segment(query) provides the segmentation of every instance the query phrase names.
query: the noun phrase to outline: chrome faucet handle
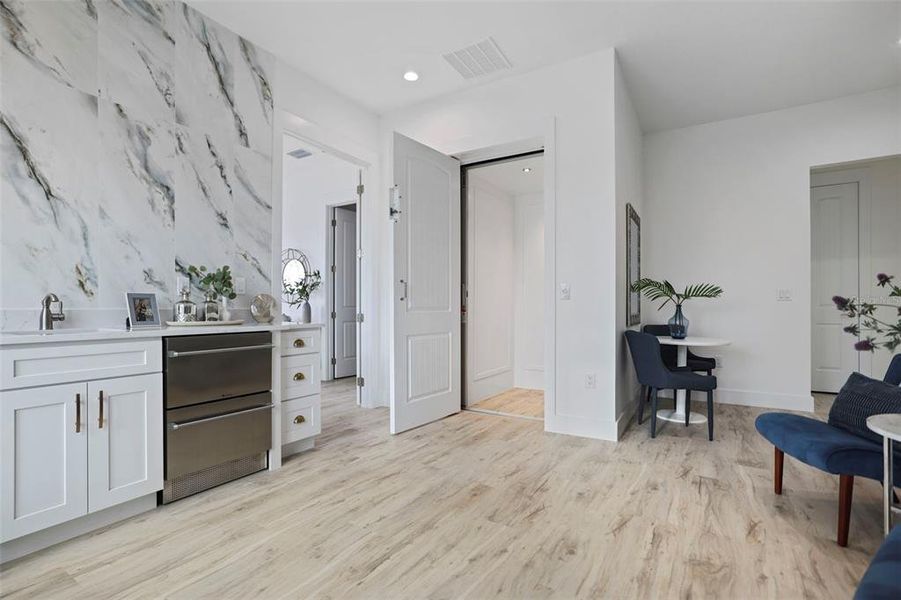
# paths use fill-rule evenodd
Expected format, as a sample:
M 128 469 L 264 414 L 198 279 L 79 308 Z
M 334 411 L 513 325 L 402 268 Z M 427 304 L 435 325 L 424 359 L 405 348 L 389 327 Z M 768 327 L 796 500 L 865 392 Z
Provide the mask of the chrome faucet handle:
M 53 293 L 48 293 L 42 300 L 42 305 L 43 309 L 42 314 L 45 310 L 52 321 L 64 321 L 65 318 L 63 302 Z M 59 308 L 58 312 L 53 312 L 52 307 L 53 302 L 59 304 Z
M 64 313 L 64 308 L 62 300 L 57 300 L 58 304 L 59 304 L 59 308 L 58 312 L 54 313 L 51 310 L 51 318 L 56 321 L 65 321 L 66 317 Z

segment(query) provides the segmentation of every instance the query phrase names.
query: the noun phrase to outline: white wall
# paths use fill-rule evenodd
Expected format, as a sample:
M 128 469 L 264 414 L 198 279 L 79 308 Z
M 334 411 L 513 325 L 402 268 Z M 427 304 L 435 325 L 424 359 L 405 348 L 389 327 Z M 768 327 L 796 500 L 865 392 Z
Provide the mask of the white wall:
M 641 219 L 643 211 L 643 164 L 642 131 L 619 65 L 618 60 L 615 65 L 614 84 L 615 148 L 616 218 L 616 295 L 615 318 L 616 328 L 616 408 L 617 432 L 620 436 L 627 425 L 635 408 L 639 388 L 628 348 L 623 333 L 627 328 L 626 301 L 627 291 L 626 205 L 631 203 Z M 644 241 L 648 234 L 641 229 L 641 259 L 644 260 Z
M 515 216 L 514 257 L 514 384 L 517 388 L 544 389 L 544 249 L 544 218 L 543 193 L 517 194 L 513 199 Z
M 326 233 L 328 218 L 327 206 L 354 201 L 359 169 L 355 165 L 325 153 L 316 153 L 312 156 L 300 159 L 284 154 L 282 158 L 283 164 L 283 207 L 282 248 L 297 248 L 309 258 L 311 269 L 320 271 L 324 284 L 327 270 Z M 321 287 L 310 299 L 313 322 L 325 323 L 330 311 L 327 306 L 325 288 Z M 282 311 L 294 319 L 300 315 L 300 308 L 292 308 L 284 302 Z
M 707 280 L 721 285 L 726 293 L 722 299 L 689 301 L 685 307 L 693 334 L 730 338 L 732 345 L 714 352 L 722 356 L 717 399 L 723 402 L 801 410 L 811 410 L 810 383 L 810 168 L 816 166 L 897 154 L 901 151 L 901 87 L 831 101 L 644 136 L 645 200 L 642 222 L 643 274 L 681 284 Z M 643 305 L 646 322 L 665 322 L 672 309 L 657 313 L 654 306 Z M 777 302 L 777 289 L 790 288 L 793 298 L 791 302 Z
M 549 146 L 545 158 L 553 185 L 545 187 L 546 204 L 555 200 L 555 210 L 545 212 L 547 246 L 555 259 L 546 265 L 553 290 L 563 281 L 571 285 L 571 301 L 555 299 L 549 309 L 557 333 L 551 341 L 556 369 L 554 385 L 547 392 L 550 401 L 545 420 L 545 430 L 606 439 L 616 439 L 616 349 L 615 302 L 616 248 L 613 99 L 614 54 L 612 49 L 476 87 L 384 115 L 382 122 L 382 156 L 389 157 L 393 130 L 450 155 L 546 135 L 553 122 L 553 140 L 545 139 Z M 586 375 L 597 375 L 596 389 L 586 387 Z M 386 223 L 384 241 L 385 256 L 390 256 Z M 387 193 L 382 197 L 382 210 L 387 211 Z
M 514 207 L 512 196 L 493 186 L 473 172 L 468 181 L 467 226 L 468 292 L 466 336 L 467 352 L 467 388 L 466 400 L 469 405 L 512 388 L 514 384 Z

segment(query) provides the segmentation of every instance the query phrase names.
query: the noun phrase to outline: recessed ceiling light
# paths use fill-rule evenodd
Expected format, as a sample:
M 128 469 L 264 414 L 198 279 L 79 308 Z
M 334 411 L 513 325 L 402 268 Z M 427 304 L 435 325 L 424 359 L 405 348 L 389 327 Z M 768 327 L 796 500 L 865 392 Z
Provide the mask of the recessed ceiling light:
M 403 77 L 406 81 L 410 82 L 414 82 L 418 80 L 419 76 L 417 72 L 411 70 L 404 73 Z
M 523 174 L 524 173 L 529 173 L 533 170 L 529 167 L 526 167 L 522 169 Z

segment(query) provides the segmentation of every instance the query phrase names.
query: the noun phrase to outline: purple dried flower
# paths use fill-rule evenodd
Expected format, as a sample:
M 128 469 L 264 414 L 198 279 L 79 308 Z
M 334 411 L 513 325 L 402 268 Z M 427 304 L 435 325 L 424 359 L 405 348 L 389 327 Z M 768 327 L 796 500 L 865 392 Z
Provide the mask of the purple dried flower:
M 884 273 L 879 273 L 876 277 L 878 286 L 883 287 L 889 284 L 894 278 L 894 276 L 890 276 Z
M 842 311 L 846 310 L 850 304 L 851 301 L 847 298 L 841 296 L 836 295 L 832 299 L 838 309 Z
M 867 340 L 862 340 L 854 344 L 855 350 L 863 352 L 864 351 L 874 351 L 875 347 L 871 339 L 865 339 Z

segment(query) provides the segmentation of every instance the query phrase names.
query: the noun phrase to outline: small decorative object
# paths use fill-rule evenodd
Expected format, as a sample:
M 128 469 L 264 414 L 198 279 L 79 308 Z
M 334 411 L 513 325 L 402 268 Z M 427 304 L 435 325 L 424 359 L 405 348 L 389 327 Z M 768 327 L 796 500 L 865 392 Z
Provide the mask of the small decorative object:
M 643 277 L 630 286 L 631 290 L 643 293 L 649 301 L 663 300 L 662 304 L 658 307 L 658 311 L 672 301 L 676 308 L 674 316 L 668 321 L 671 337 L 675 339 L 683 339 L 687 336 L 689 321 L 682 313 L 682 304 L 687 300 L 693 298 L 718 298 L 725 292 L 718 285 L 705 283 L 686 286 L 683 292 L 676 292 L 673 286 L 667 280 L 657 281 Z
M 262 323 L 269 323 L 273 321 L 274 317 L 273 311 L 276 309 L 276 300 L 271 296 L 267 294 L 259 294 L 253 298 L 250 306 L 252 318 L 257 322 Z
M 626 301 L 627 313 L 627 326 L 633 326 L 641 323 L 641 311 L 640 292 L 633 287 L 640 279 L 640 261 L 641 257 L 640 250 L 640 218 L 632 205 L 626 204 L 626 238 L 627 250 L 626 254 L 627 264 L 626 271 L 628 288 Z
M 207 312 L 209 303 L 205 303 L 205 320 L 211 320 L 225 321 L 229 320 L 229 313 L 226 301 L 237 298 L 234 288 L 234 284 L 229 266 L 220 267 L 214 271 L 209 271 L 205 265 L 198 266 L 190 265 L 187 272 L 193 277 L 197 277 L 199 285 L 206 290 L 215 294 L 220 304 L 218 311 L 214 311 L 216 318 L 212 320 Z
M 128 313 L 131 330 L 144 329 L 156 329 L 161 327 L 160 315 L 158 310 L 156 296 L 152 293 L 126 293 L 126 297 Z
M 190 289 L 186 287 L 180 291 L 180 300 L 175 303 L 174 308 L 174 320 L 177 322 L 191 322 L 197 320 L 197 306 L 190 298 Z
M 311 323 L 311 308 L 309 303 L 309 299 L 312 293 L 316 291 L 321 285 L 321 275 L 318 270 L 311 273 L 303 279 L 293 284 L 284 283 L 284 294 L 287 301 L 292 307 L 301 306 L 301 323 Z
M 880 347 L 892 352 L 901 347 L 901 286 L 893 284 L 894 277 L 880 272 L 876 277 L 878 287 L 888 289 L 887 299 L 894 298 L 900 299 L 893 302 L 864 302 L 858 299 L 836 296 L 832 299 L 839 311 L 849 318 L 857 319 L 856 323 L 844 327 L 844 331 L 858 338 L 854 346 L 856 350 L 873 352 Z
M 217 295 L 213 291 L 208 291 L 206 294 L 204 304 L 204 321 L 215 322 L 220 321 L 220 305 L 217 299 Z

